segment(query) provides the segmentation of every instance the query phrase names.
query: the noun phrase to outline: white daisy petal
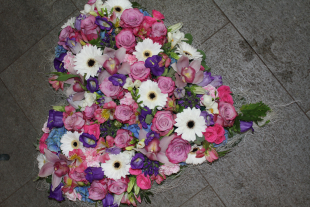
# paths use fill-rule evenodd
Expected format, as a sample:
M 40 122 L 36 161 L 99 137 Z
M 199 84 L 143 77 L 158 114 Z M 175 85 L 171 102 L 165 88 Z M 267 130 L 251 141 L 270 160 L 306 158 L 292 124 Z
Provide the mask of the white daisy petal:
M 82 141 L 81 143 L 79 140 L 79 136 L 83 133 L 79 133 L 76 131 L 72 133 L 73 132 L 68 131 L 67 133 L 63 135 L 60 141 L 61 143 L 60 148 L 65 156 L 69 157 L 69 152 L 74 150 L 75 149 L 82 149 L 82 151 L 85 151 L 83 147 Z
M 186 161 L 187 164 L 193 164 L 195 165 L 203 163 L 205 160 L 206 162 L 205 156 L 204 156 L 200 158 L 196 158 L 196 151 L 202 148 L 202 146 L 197 146 L 196 144 L 192 146 L 190 153 L 189 153 L 187 158 Z
M 130 163 L 130 159 L 128 159 L 128 155 L 121 153 L 120 153 L 116 155 L 109 154 L 110 160 L 106 161 L 105 163 L 101 163 L 101 167 L 103 170 L 106 176 L 111 179 L 118 180 L 116 179 L 126 178 L 126 175 L 129 175 Z
M 108 0 L 104 3 L 103 7 L 107 8 L 107 10 L 110 11 L 112 10 L 112 8 L 116 15 L 116 17 L 120 18 L 124 10 L 131 8 L 132 8 L 132 5 L 130 1 L 128 0 Z
M 153 55 L 157 55 L 161 52 L 163 52 L 164 51 L 160 48 L 163 47 L 158 43 L 153 43 L 153 40 L 146 38 L 146 39 L 142 41 L 144 42 L 140 42 L 136 45 L 135 49 L 135 53 L 134 51 L 133 53 L 139 61 L 145 61 L 148 57 L 152 57 Z
M 198 49 L 196 49 L 187 43 L 185 42 L 180 42 L 178 45 L 178 47 L 176 51 L 176 53 L 180 54 L 180 56 L 184 55 L 188 57 L 189 59 L 200 60 L 202 59 L 202 57 L 201 53 L 196 50 Z

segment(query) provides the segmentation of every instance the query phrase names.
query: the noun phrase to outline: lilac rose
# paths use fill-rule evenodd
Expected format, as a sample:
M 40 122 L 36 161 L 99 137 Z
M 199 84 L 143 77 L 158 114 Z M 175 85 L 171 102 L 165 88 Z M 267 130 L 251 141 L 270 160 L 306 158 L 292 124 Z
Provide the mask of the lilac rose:
M 121 27 L 125 28 L 129 28 L 132 27 L 132 28 L 140 26 L 144 18 L 144 15 L 138 10 L 140 9 L 134 8 L 129 8 L 131 9 L 126 9 L 122 14 L 120 19 L 120 23 Z
M 114 99 L 121 97 L 122 97 L 122 96 L 124 92 L 123 93 L 123 89 L 122 87 L 113 85 L 113 84 L 110 80 L 109 82 L 108 76 L 107 79 L 106 77 L 102 83 L 101 83 L 99 87 L 100 89 L 105 95 Z
M 152 25 L 152 29 L 151 36 L 154 37 L 158 37 L 165 36 L 167 33 L 167 29 L 163 22 L 156 22 Z
M 166 151 L 166 155 L 170 162 L 176 164 L 177 164 L 186 160 L 191 149 L 191 147 L 190 143 L 186 140 L 182 139 L 181 137 L 177 137 L 172 140 L 168 146 L 167 150 Z
M 140 62 L 137 62 L 132 65 L 131 64 L 130 70 L 130 74 L 131 78 L 135 79 L 133 80 L 138 80 L 143 81 L 147 80 L 147 79 L 150 74 L 150 68 L 146 68 L 144 62 L 142 61 L 138 61 Z
M 128 122 L 134 114 L 134 112 L 133 112 L 131 107 L 127 105 L 121 105 L 117 106 L 114 114 L 116 119 L 121 122 L 124 123 Z
M 219 124 L 224 127 L 229 127 L 233 126 L 234 122 L 235 119 L 238 114 L 235 109 L 233 105 L 229 103 L 221 102 L 219 104 L 219 115 L 215 116 L 215 123 Z
M 119 48 L 124 47 L 126 50 L 126 52 L 133 52 L 134 49 L 136 45 L 136 41 L 135 37 L 133 33 L 130 29 L 123 29 L 115 38 L 116 42 L 116 46 Z
M 125 192 L 126 190 L 127 192 L 128 182 L 129 184 L 129 179 L 126 175 L 126 178 L 122 178 L 117 180 L 109 180 L 108 183 L 108 190 L 112 193 L 119 195 Z
M 131 133 L 129 130 L 121 129 L 119 129 L 117 132 L 117 134 L 114 140 L 115 145 L 119 148 L 123 148 L 127 147 L 130 143 L 130 142 L 133 138 L 131 135 L 130 137 Z
M 175 118 L 171 111 L 158 111 L 155 115 L 152 121 L 152 123 L 151 130 L 159 133 L 161 135 L 159 136 L 164 136 L 168 134 L 169 132 L 173 127 L 176 122 L 175 123 Z
M 93 200 L 100 200 L 104 199 L 106 195 L 108 192 L 107 184 L 106 181 L 104 181 L 94 180 L 91 184 L 90 188 L 88 189 L 89 193 L 89 198 Z
M 158 85 L 158 86 L 161 90 L 162 93 L 167 94 L 170 96 L 171 96 L 175 88 L 175 82 L 169 77 L 165 77 L 161 76 L 157 79 Z

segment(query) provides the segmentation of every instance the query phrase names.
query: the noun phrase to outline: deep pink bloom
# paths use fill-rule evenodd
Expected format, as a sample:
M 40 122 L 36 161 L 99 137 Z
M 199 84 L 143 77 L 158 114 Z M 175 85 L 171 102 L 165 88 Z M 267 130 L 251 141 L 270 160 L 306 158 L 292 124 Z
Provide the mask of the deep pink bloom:
M 86 183 L 88 182 L 86 178 L 86 173 L 84 172 L 87 167 L 87 163 L 85 161 L 77 167 L 73 166 L 70 170 L 69 175 L 70 178 L 77 182 L 82 182 Z
M 221 125 L 217 124 L 213 125 L 215 126 L 211 126 L 205 129 L 207 130 L 202 134 L 205 136 L 205 140 L 211 143 L 219 144 L 223 142 L 225 139 L 225 133 L 224 129 Z
M 138 175 L 142 173 L 142 170 L 140 169 L 134 169 L 130 168 L 129 171 L 130 174 L 133 175 Z
M 49 133 L 44 133 L 40 139 L 39 144 L 39 149 L 42 154 L 44 154 L 44 149 L 47 149 L 47 144 L 45 142 L 49 135 Z
M 108 183 L 108 188 L 110 192 L 115 194 L 119 195 L 125 192 L 126 190 L 127 192 L 128 182 L 129 184 L 129 179 L 126 175 L 126 178 L 121 177 L 123 178 L 116 180 L 109 180 Z
M 166 151 L 166 155 L 171 163 L 177 164 L 186 160 L 191 149 L 191 147 L 190 143 L 186 140 L 185 140 L 180 137 L 176 137 L 178 138 L 173 139 L 169 145 Z
M 89 198 L 93 200 L 100 200 L 104 199 L 107 193 L 108 193 L 108 189 L 106 180 L 105 179 L 103 180 L 94 180 L 91 184 L 90 188 L 88 189 L 89 193 Z
M 141 174 L 136 177 L 137 181 L 137 186 L 144 190 L 150 189 L 152 185 L 151 182 L 150 177 L 149 179 L 149 175 L 145 176 L 144 174 Z
M 84 133 L 87 133 L 95 136 L 98 141 L 100 134 L 100 128 L 99 124 L 95 124 L 94 122 L 91 122 L 90 125 L 84 125 Z
M 140 26 L 144 18 L 144 15 L 138 10 L 140 9 L 135 8 L 125 9 L 121 16 L 120 21 L 120 26 L 123 28 L 131 28 Z

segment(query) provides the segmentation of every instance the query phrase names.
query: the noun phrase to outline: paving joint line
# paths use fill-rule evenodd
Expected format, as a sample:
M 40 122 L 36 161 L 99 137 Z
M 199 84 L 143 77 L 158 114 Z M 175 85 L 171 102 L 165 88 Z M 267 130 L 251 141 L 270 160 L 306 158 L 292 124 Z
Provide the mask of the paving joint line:
M 180 207 L 182 206 L 187 202 L 193 198 L 202 191 L 208 187 L 208 184 L 207 186 L 203 188 L 191 197 L 179 206 Z
M 200 46 L 205 43 L 205 42 L 211 38 L 216 34 L 230 23 L 229 21 L 226 23 L 219 29 L 215 32 L 209 37 L 200 43 Z
M 287 90 L 275 75 L 269 68 L 267 65 L 256 51 L 249 43 L 241 33 L 231 21 L 223 11 L 216 3 L 214 0 L 212 0 L 216 6 L 221 12 L 225 17 L 238 33 L 248 45 L 253 51 L 259 59 L 265 66 L 270 72 L 272 75 L 278 82 L 291 98 L 294 101 L 296 101 L 290 93 Z M 299 108 L 305 115 L 310 121 L 310 117 L 308 117 L 306 113 L 298 103 L 296 102 L 296 104 Z
M 5 202 L 7 200 L 18 191 L 31 181 L 33 179 L 31 179 L 29 180 L 15 191 L 6 198 L 1 202 L 0 203 L 1 204 Z
M 76 5 L 72 0 L 70 0 L 77 9 L 79 10 L 79 9 Z

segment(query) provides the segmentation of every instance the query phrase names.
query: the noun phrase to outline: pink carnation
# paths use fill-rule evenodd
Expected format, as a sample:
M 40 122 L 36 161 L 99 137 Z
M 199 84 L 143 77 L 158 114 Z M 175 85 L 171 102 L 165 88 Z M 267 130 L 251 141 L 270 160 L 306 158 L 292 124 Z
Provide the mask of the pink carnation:
M 120 104 L 127 105 L 129 106 L 135 103 L 134 99 L 132 97 L 131 93 L 128 92 L 124 94 L 126 95 L 120 100 Z
M 135 55 L 126 54 L 125 57 L 125 58 L 124 62 L 128 62 L 131 66 L 132 65 L 136 62 L 138 61 Z
M 159 172 L 161 173 L 159 174 L 163 174 L 168 176 L 172 174 L 176 173 L 180 171 L 180 167 L 179 164 L 175 164 L 173 165 L 164 165 L 160 166 Z
M 86 158 L 87 166 L 88 167 L 100 167 L 100 160 L 99 162 L 100 155 L 95 148 L 87 148 L 84 153 Z
M 76 74 L 76 71 L 74 69 L 74 62 L 73 60 L 75 56 L 70 52 L 67 52 L 67 54 L 64 58 L 63 60 L 64 64 L 64 68 L 67 69 L 70 74 Z
M 217 96 L 218 98 L 218 93 L 215 87 L 209 84 L 210 85 L 208 85 L 204 87 L 203 88 L 208 92 L 211 97 L 215 99 Z

